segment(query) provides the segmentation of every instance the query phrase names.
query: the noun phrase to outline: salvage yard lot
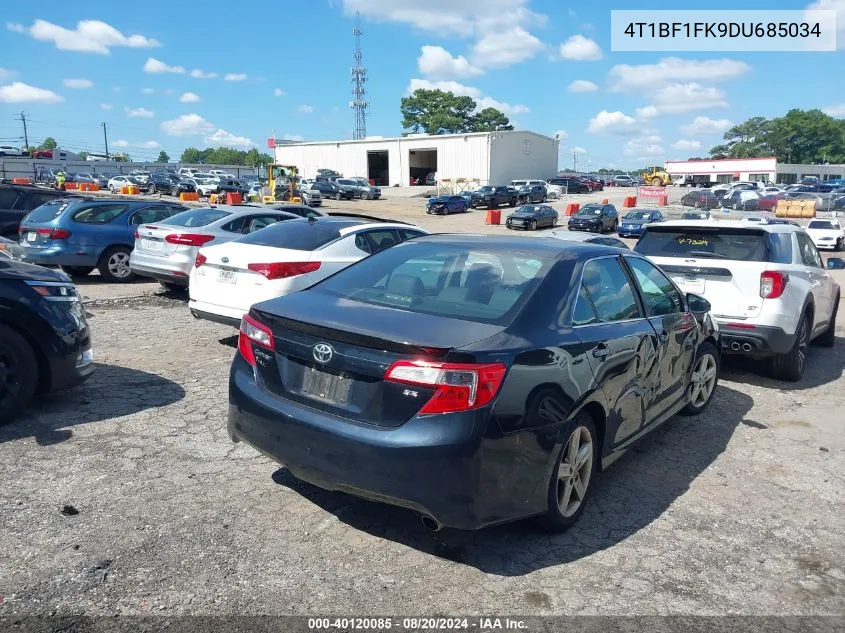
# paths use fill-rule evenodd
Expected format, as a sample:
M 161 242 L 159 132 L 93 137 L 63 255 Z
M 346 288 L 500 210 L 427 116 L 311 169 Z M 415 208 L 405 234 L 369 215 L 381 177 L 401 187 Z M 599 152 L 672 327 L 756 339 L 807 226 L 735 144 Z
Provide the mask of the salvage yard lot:
M 673 419 L 597 478 L 589 505 L 577 525 L 564 535 L 548 535 L 529 521 L 472 533 L 428 532 L 413 513 L 322 490 L 301 482 L 248 446 L 231 444 L 225 431 L 228 370 L 235 344 L 234 329 L 191 318 L 183 295 L 164 293 L 157 284 L 105 285 L 94 275 L 79 285 L 89 304 L 98 370 L 83 387 L 44 397 L 20 420 L 0 428 L 0 462 L 5 485 L 0 495 L 0 529 L 5 537 L 0 553 L 0 614 L 50 613 L 125 614 L 378 614 L 432 613 L 455 614 L 837 614 L 845 610 L 844 491 L 845 316 L 840 312 L 834 349 L 812 348 L 804 380 L 794 385 L 773 381 L 748 363 L 727 362 L 716 396 L 703 416 Z M 421 200 L 389 200 L 326 205 L 418 223 L 427 230 L 504 232 L 505 228 L 484 226 L 482 211 L 447 217 L 425 216 Z M 612 200 L 624 192 L 591 195 Z

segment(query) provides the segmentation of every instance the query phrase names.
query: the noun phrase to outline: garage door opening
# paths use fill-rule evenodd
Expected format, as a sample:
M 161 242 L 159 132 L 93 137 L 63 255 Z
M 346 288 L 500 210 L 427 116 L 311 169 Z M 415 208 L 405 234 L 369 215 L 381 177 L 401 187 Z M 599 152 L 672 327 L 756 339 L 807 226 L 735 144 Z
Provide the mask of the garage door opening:
M 436 149 L 426 149 L 422 150 L 409 150 L 409 157 L 410 177 L 412 185 L 425 185 L 432 186 L 436 185 L 436 175 L 438 171 L 438 157 Z
M 367 159 L 368 169 L 367 177 L 374 185 L 384 187 L 389 186 L 389 162 L 388 151 L 384 150 L 378 151 L 368 151 Z

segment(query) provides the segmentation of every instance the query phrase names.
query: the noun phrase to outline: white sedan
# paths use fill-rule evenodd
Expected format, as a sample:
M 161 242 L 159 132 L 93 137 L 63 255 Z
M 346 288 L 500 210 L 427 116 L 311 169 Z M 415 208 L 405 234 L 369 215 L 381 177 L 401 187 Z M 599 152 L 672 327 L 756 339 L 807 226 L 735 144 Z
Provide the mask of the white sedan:
M 193 316 L 238 327 L 242 318 L 253 304 L 301 290 L 370 255 L 412 238 L 427 234 L 425 230 L 415 226 L 396 222 L 374 222 L 370 219 L 350 216 L 324 216 L 309 219 L 291 220 L 274 224 L 237 240 L 200 249 L 189 277 L 189 307 Z
M 811 239 L 818 249 L 828 249 L 836 251 L 842 250 L 845 245 L 845 232 L 837 219 L 813 219 L 807 227 L 807 232 Z
M 120 175 L 112 178 L 108 181 L 108 189 L 113 193 L 119 193 L 123 187 L 134 186 L 140 187 L 140 182 L 133 177 Z

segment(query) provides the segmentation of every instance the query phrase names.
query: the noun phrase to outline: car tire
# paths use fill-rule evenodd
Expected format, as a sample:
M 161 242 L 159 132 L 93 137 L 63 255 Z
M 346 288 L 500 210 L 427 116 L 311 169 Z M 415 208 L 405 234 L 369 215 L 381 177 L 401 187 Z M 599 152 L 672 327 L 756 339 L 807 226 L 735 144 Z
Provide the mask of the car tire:
M 342 194 L 339 192 L 338 191 L 335 195 L 335 199 L 339 201 L 342 199 Z
M 814 341 L 820 346 L 830 348 L 834 346 L 835 342 L 835 329 L 840 299 L 840 295 L 837 293 L 832 313 L 827 329 Z
M 718 350 L 712 343 L 704 342 L 699 347 L 693 365 L 691 379 L 688 388 L 689 403 L 680 411 L 681 415 L 693 416 L 698 415 L 704 411 L 712 399 L 718 385 L 718 380 L 720 369 L 720 356 Z
M 174 197 L 178 197 L 178 190 L 175 188 L 171 188 L 170 193 L 170 195 Z
M 532 219 L 529 225 L 530 230 L 535 231 L 536 231 L 538 227 L 537 225 L 537 221 Z
M 788 352 L 774 356 L 772 360 L 772 373 L 774 378 L 790 382 L 797 382 L 803 377 L 810 340 L 810 322 L 809 315 L 805 311 L 798 326 L 795 341 L 792 347 Z
M 68 275 L 72 277 L 84 277 L 90 274 L 94 269 L 93 265 L 92 267 L 84 266 L 60 266 L 60 269 Z
M 101 275 L 106 281 L 114 283 L 123 283 L 132 280 L 135 276 L 129 268 L 129 262 L 131 251 L 127 246 L 114 246 L 107 249 L 101 257 L 97 267 Z
M 152 195 L 156 194 L 157 192 L 156 186 L 153 184 L 151 184 L 148 191 L 149 194 Z
M 586 411 L 581 411 L 565 424 L 562 430 L 561 437 L 567 438 L 560 449 L 550 479 L 547 495 L 547 511 L 542 521 L 546 529 L 553 532 L 562 532 L 573 526 L 581 516 L 592 489 L 591 484 L 596 471 L 596 463 L 601 451 L 594 421 Z M 564 410 L 555 396 L 542 391 L 538 396 L 544 399 L 547 406 Z
M 38 363 L 33 349 L 29 342 L 15 330 L 0 324 L 0 423 L 8 422 L 28 404 L 35 392 L 38 382 Z

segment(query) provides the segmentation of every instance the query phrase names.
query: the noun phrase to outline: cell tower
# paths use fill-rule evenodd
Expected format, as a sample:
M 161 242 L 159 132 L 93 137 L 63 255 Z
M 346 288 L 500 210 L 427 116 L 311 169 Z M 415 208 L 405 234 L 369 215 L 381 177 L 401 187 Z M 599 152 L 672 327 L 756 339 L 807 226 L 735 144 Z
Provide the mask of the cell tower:
M 356 12 L 356 25 L 353 31 L 356 43 L 355 51 L 353 56 L 354 64 L 351 70 L 353 88 L 352 89 L 353 99 L 350 103 L 350 107 L 355 113 L 355 125 L 353 135 L 353 140 L 361 140 L 366 138 L 366 119 L 369 103 L 365 98 L 366 93 L 365 84 L 367 80 L 367 70 L 362 64 L 361 38 L 363 31 L 360 27 L 360 15 Z

